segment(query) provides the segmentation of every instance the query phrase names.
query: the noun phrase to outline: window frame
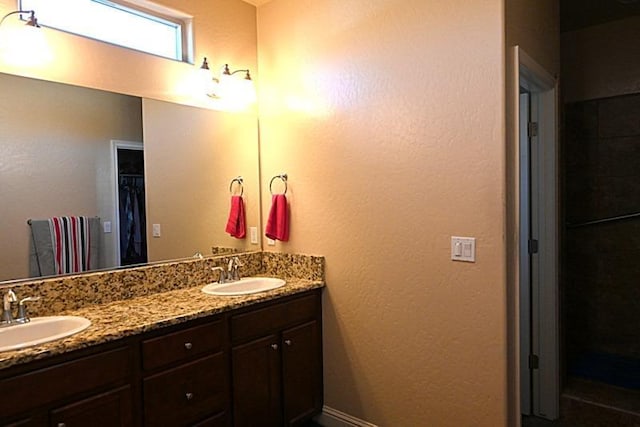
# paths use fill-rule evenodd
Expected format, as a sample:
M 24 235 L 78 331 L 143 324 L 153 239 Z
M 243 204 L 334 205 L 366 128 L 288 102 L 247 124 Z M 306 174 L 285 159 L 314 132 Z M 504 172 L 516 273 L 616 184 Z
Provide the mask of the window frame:
M 194 64 L 193 41 L 193 17 L 186 14 L 147 0 L 131 0 L 127 1 L 117 0 L 87 0 L 95 3 L 137 16 L 142 19 L 175 25 L 179 31 L 177 31 L 180 40 L 175 39 L 176 45 L 176 50 L 180 48 L 179 57 L 176 55 L 171 57 L 129 46 L 122 45 L 115 42 L 72 31 L 66 28 L 59 28 L 55 26 L 49 25 L 46 21 L 42 22 L 39 19 L 39 24 L 45 27 L 68 33 L 77 36 L 146 54 L 156 56 L 165 59 Z M 17 0 L 19 9 L 23 10 L 23 0 Z M 36 8 L 36 18 L 38 12 Z

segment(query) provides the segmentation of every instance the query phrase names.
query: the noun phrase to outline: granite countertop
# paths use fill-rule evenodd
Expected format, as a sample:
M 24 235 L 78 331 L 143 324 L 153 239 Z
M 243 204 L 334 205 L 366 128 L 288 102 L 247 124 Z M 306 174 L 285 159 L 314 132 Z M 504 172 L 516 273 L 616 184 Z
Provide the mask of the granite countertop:
M 190 320 L 208 316 L 314 289 L 324 287 L 324 282 L 299 279 L 287 279 L 287 283 L 282 287 L 269 291 L 249 295 L 231 296 L 216 296 L 203 293 L 200 286 L 154 294 L 60 313 L 62 315 L 82 316 L 90 320 L 91 324 L 86 330 L 67 338 L 15 351 L 0 352 L 0 370 L 16 365 L 42 359 L 67 352 L 97 345 L 171 325 L 179 324 Z

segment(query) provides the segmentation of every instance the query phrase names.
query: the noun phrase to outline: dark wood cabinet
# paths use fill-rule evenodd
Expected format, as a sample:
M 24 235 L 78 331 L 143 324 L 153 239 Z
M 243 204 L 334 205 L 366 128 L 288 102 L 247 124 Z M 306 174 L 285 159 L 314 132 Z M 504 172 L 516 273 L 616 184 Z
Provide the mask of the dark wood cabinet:
M 0 378 L 0 389 L 7 390 L 0 400 L 0 425 L 69 427 L 73 426 L 94 425 L 98 426 L 115 425 L 129 426 L 133 424 L 133 397 L 131 391 L 131 378 L 134 368 L 134 351 L 130 345 L 123 345 L 116 348 L 103 349 L 93 354 L 83 354 L 79 356 L 64 356 L 49 365 L 40 362 L 33 365 L 35 369 L 28 369 L 29 365 L 18 367 L 20 374 Z
M 281 403 L 281 392 L 280 381 L 281 375 L 280 366 L 279 337 L 275 335 L 270 335 L 263 338 L 252 341 L 248 343 L 236 346 L 232 350 L 232 366 L 234 426 L 256 426 L 256 420 L 261 420 L 263 427 L 282 426 L 282 420 L 280 411 Z
M 204 427 L 254 426 L 268 427 L 301 425 L 322 410 L 322 346 L 320 289 L 300 294 L 149 332 L 117 341 L 17 366 L 0 371 L 0 390 L 5 390 L 0 399 L 0 426 L 27 427 L 123 426 Z
M 228 388 L 226 378 L 226 372 L 227 367 L 222 353 L 218 353 L 149 377 L 144 379 L 143 391 L 144 397 L 144 426 L 186 426 L 217 413 L 225 411 L 228 404 Z
M 83 427 L 87 426 L 98 427 L 129 426 L 133 426 L 132 409 L 132 398 L 130 386 L 125 386 L 118 389 L 87 398 L 80 401 L 69 404 L 51 411 L 50 426 L 55 427 Z
M 318 412 L 322 405 L 323 390 L 322 381 L 322 356 L 320 326 L 319 322 L 315 320 L 287 330 L 282 333 L 282 363 L 283 395 L 283 408 L 286 425 L 291 426 L 299 425 Z
M 232 348 L 232 375 L 234 427 L 262 426 L 268 427 L 301 425 L 322 410 L 322 361 L 321 318 L 319 294 L 313 294 L 233 316 L 231 320 Z
M 202 425 L 228 425 L 229 388 L 228 375 L 228 353 L 224 351 L 227 340 L 224 318 L 218 317 L 200 325 L 185 327 L 170 333 L 166 333 L 141 341 L 142 363 L 144 371 L 142 391 L 143 399 L 143 425 L 160 427 Z

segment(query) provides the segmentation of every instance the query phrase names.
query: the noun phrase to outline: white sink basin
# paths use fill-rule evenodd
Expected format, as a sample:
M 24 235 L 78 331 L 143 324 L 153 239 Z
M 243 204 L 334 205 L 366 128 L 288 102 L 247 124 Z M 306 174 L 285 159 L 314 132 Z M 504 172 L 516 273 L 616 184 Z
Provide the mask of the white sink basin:
M 30 322 L 25 324 L 18 324 L 0 328 L 0 352 L 4 351 L 20 349 L 67 337 L 77 333 L 87 328 L 92 323 L 84 317 L 70 316 L 51 316 L 49 317 L 38 317 L 32 318 Z
M 212 283 L 207 285 L 202 288 L 202 292 L 214 295 L 244 295 L 257 293 L 279 288 L 285 284 L 284 280 L 276 278 L 254 277 L 249 277 L 236 281 L 222 284 Z

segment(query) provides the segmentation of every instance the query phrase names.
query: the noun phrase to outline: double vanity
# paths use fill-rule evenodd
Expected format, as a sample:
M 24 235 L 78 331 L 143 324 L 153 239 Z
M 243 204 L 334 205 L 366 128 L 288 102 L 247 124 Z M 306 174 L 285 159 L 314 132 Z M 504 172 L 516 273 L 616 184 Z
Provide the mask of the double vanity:
M 0 388 L 4 390 L 0 405 L 0 425 L 69 427 L 74 426 L 267 426 L 300 425 L 322 410 L 322 320 L 321 293 L 324 286 L 324 262 L 323 258 L 258 252 L 240 255 L 244 264 L 241 275 L 255 277 L 202 288 L 204 284 L 213 282 L 215 265 L 226 260 L 213 258 L 148 266 L 140 268 L 44 281 L 14 288 L 16 294 L 41 289 L 40 301 L 31 302 L 34 323 L 40 316 L 61 315 L 87 319 L 91 325 L 71 336 L 18 350 L 0 352 Z

